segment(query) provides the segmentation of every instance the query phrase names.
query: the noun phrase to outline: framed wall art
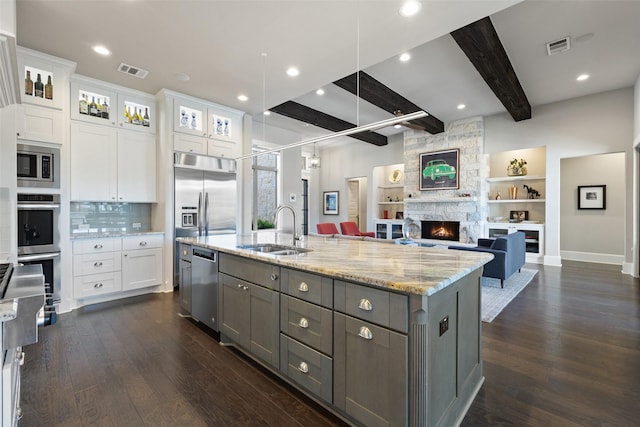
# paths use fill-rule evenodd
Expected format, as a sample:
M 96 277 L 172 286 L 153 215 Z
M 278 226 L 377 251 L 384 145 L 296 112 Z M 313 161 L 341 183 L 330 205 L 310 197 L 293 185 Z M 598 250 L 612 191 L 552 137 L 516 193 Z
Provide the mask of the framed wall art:
M 419 155 L 420 167 L 420 190 L 459 189 L 459 149 L 451 149 L 442 151 L 423 153 Z
M 323 214 L 328 215 L 338 215 L 339 211 L 339 204 L 338 200 L 339 191 L 329 191 L 327 192 L 323 192 Z
M 578 186 L 578 209 L 583 210 L 585 209 L 606 210 L 606 185 L 596 185 L 592 186 Z

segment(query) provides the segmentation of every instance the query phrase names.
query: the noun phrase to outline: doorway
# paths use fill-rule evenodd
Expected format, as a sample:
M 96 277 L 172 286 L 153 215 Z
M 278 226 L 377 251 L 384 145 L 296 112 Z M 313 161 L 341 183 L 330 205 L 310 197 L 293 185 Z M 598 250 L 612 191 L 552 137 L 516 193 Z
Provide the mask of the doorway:
M 367 181 L 367 177 L 356 177 L 347 179 L 347 221 L 355 222 L 360 230 L 367 230 L 367 196 L 366 198 Z

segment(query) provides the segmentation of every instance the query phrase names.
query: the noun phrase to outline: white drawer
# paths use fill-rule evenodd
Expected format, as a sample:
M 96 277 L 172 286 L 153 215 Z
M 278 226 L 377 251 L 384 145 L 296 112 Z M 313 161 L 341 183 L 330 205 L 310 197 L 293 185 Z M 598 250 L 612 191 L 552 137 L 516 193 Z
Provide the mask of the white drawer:
M 74 276 L 83 276 L 85 275 L 121 271 L 121 252 L 110 252 L 108 253 L 87 254 L 73 255 L 73 272 Z
M 141 235 L 122 237 L 122 249 L 125 250 L 146 249 L 157 248 L 161 248 L 163 245 L 164 236 L 161 234 L 151 234 L 147 235 Z
M 97 253 L 119 251 L 121 250 L 121 238 L 117 237 L 118 238 L 107 238 L 85 239 L 73 240 L 73 254 L 80 254 Z
M 120 272 L 111 272 L 111 273 L 88 275 L 79 277 L 74 277 L 74 298 L 79 299 L 104 294 L 121 291 L 122 287 L 121 282 L 121 276 Z

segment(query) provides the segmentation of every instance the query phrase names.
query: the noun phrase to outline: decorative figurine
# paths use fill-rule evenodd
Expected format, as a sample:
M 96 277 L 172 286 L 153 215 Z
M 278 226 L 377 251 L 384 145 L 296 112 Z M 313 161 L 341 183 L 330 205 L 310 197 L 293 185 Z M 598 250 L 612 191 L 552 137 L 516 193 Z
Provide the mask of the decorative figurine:
M 531 187 L 525 184 L 525 185 L 522 186 L 527 190 L 527 198 L 530 199 L 539 199 L 540 197 L 540 192 Z
M 495 200 L 500 200 L 501 198 L 500 192 L 498 191 L 495 197 Z

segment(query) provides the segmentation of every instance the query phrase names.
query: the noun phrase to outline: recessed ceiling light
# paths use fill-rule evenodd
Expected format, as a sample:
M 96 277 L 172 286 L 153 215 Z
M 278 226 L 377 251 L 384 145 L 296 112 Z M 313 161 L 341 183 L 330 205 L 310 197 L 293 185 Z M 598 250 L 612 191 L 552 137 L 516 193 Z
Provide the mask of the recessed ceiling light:
M 242 94 L 238 95 L 237 99 L 243 102 L 248 101 L 248 97 L 246 95 Z
M 464 104 L 459 104 L 457 107 L 458 110 L 462 110 L 466 108 L 466 105 Z
M 299 70 L 295 67 L 289 67 L 286 72 L 288 76 L 294 77 L 299 75 Z
M 264 111 L 263 115 L 268 116 L 272 113 L 269 111 Z
M 399 12 L 403 16 L 408 17 L 412 16 L 416 14 L 420 11 L 421 7 L 421 3 L 417 1 L 413 0 L 409 0 L 404 3 L 401 7 Z
M 316 90 L 316 94 L 320 96 L 325 94 L 325 91 L 321 88 L 320 88 Z
M 402 126 L 403 125 L 397 124 L 393 126 L 395 129 L 400 129 Z
M 590 77 L 589 74 L 581 74 L 575 79 L 578 81 L 584 81 L 588 79 Z
M 400 55 L 399 60 L 402 62 L 406 62 L 410 60 L 411 59 L 411 55 L 408 53 L 404 53 Z
M 105 47 L 103 46 L 98 45 L 93 47 L 93 50 L 97 53 L 104 56 L 108 56 L 111 55 L 111 51 Z

